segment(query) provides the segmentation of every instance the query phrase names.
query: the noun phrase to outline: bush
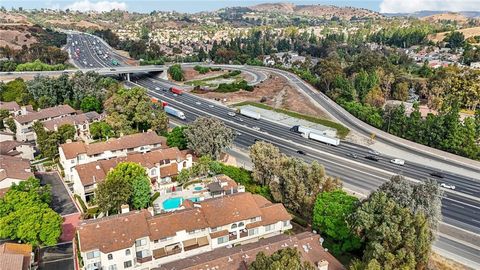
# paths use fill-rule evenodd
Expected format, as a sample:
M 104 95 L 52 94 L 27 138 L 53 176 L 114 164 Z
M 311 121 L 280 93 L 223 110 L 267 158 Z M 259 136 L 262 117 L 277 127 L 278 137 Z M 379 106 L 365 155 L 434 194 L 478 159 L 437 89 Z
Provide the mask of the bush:
M 81 209 L 82 207 L 82 212 L 85 213 L 87 213 L 87 206 L 86 206 L 84 201 L 82 199 L 78 194 L 74 194 L 74 197 L 80 205 Z
M 18 71 L 52 71 L 63 70 L 65 69 L 65 65 L 61 64 L 53 65 L 45 64 L 38 59 L 33 62 L 29 62 L 22 64 L 17 65 L 15 70 Z
M 203 66 L 196 65 L 194 68 L 194 70 L 195 70 L 201 74 L 205 74 L 209 72 L 210 72 L 211 68 L 207 67 L 203 67 Z
M 184 72 L 179 64 L 175 64 L 175 65 L 170 66 L 168 70 L 168 74 L 172 77 L 173 80 L 178 81 L 183 81 L 184 79 Z
M 237 83 L 229 83 L 231 84 L 223 83 L 219 84 L 219 85 L 215 91 L 218 92 L 226 93 L 229 92 L 235 92 L 240 90 L 253 91 L 253 86 L 248 85 L 248 82 L 244 80 L 241 81 Z

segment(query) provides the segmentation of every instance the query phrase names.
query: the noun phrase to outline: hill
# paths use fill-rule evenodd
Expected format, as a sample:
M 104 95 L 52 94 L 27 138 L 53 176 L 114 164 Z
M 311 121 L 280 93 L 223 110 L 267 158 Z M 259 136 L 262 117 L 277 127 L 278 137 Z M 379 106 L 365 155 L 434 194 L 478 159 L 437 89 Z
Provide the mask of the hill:
M 450 13 L 444 13 L 431 15 L 423 17 L 421 17 L 421 20 L 432 22 L 447 21 L 447 20 L 460 22 L 463 23 L 467 22 L 469 19 L 468 17 L 460 13 L 452 13 L 448 12 Z
M 473 27 L 471 28 L 466 28 L 458 30 L 456 31 L 464 33 L 465 39 L 468 39 L 469 37 L 480 36 L 480 27 Z M 443 32 L 439 33 L 432 35 L 429 36 L 429 39 L 435 42 L 442 41 L 449 32 Z
M 341 18 L 339 19 L 349 20 L 353 18 L 379 18 L 384 17 L 376 12 L 369 10 L 360 8 L 348 7 L 341 7 L 326 5 L 297 5 L 289 3 L 266 3 L 249 7 L 252 11 L 263 12 L 275 12 L 279 13 L 322 18 L 329 19 L 336 17 Z

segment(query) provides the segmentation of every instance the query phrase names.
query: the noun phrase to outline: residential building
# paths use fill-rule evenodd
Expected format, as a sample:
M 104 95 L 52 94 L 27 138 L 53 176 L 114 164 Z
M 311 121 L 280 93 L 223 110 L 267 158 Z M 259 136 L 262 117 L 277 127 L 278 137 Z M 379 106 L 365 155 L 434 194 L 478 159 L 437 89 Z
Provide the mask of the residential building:
M 75 110 L 68 105 L 59 105 L 59 106 L 43 109 L 38 111 L 25 114 L 14 117 L 14 121 L 16 126 L 16 139 L 19 141 L 32 141 L 36 140 L 36 135 L 33 129 L 33 124 L 38 121 L 42 121 L 41 122 L 49 120 L 63 117 L 75 114 Z
M 476 69 L 480 69 L 480 62 L 472 62 L 471 64 L 470 62 L 470 67 Z
M 0 155 L 4 155 L 23 158 L 23 159 L 32 160 L 34 159 L 34 151 L 35 153 L 34 147 L 32 144 L 24 142 L 20 142 L 12 140 L 7 140 L 9 141 L 0 141 Z
M 34 112 L 33 108 L 31 105 L 23 106 L 18 105 L 15 101 L 8 102 L 4 102 L 0 101 L 0 109 L 4 109 L 8 111 L 10 115 L 14 116 L 25 115 L 28 113 L 30 113 Z
M 219 197 L 245 191 L 245 187 L 243 186 L 238 186 L 236 182 L 232 179 L 229 177 L 225 175 L 219 175 L 214 177 L 213 181 L 207 185 L 207 188 L 210 193 L 211 197 Z
M 281 234 L 264 239 L 261 239 L 257 242 L 237 246 L 230 248 L 216 249 L 212 251 L 161 265 L 157 270 L 176 270 L 180 269 L 187 270 L 222 269 L 234 269 L 247 270 L 247 266 L 255 260 L 257 253 L 262 252 L 268 256 L 279 250 L 289 247 L 295 248 L 299 251 L 302 260 L 308 262 L 319 270 L 341 270 L 345 269 L 341 263 L 333 256 L 325 250 L 320 241 L 320 235 L 308 231 L 293 235 Z
M 116 167 L 116 165 L 122 162 L 134 162 L 139 164 L 145 168 L 147 174 L 150 178 L 154 190 L 161 192 L 162 190 L 171 189 L 175 184 L 170 177 L 177 175 L 183 168 L 192 168 L 192 155 L 180 150 L 177 148 L 168 148 L 166 149 L 158 149 L 142 153 L 131 153 L 124 156 L 114 158 L 107 160 L 102 160 L 78 165 L 73 168 L 72 177 L 74 193 L 79 195 L 85 202 L 90 202 L 94 196 L 94 192 L 98 184 L 104 181 L 108 172 Z
M 9 131 L 0 131 L 0 142 L 5 141 L 14 140 L 15 138 L 15 134 Z
M 0 269 L 5 270 L 28 270 L 32 269 L 32 264 L 34 261 L 34 254 L 32 251 L 32 246 L 28 244 L 6 243 L 0 244 Z
M 9 188 L 13 183 L 17 184 L 31 177 L 35 175 L 31 172 L 30 164 L 29 160 L 23 159 L 22 158 L 3 155 L 0 155 L 0 189 Z
M 81 113 L 83 114 L 69 115 L 64 117 L 48 120 L 43 122 L 44 128 L 48 131 L 58 131 L 58 128 L 64 125 L 68 124 L 74 126 L 76 130 L 76 133 L 74 139 L 76 140 L 80 138 L 83 140 L 91 140 L 90 131 L 89 127 L 90 123 L 101 120 L 104 117 L 96 112 L 92 111 L 93 112 Z
M 59 150 L 60 164 L 63 166 L 66 180 L 70 181 L 72 180 L 73 168 L 78 165 L 94 162 L 100 160 L 109 159 L 123 156 L 127 156 L 128 153 L 139 152 L 144 153 L 159 148 L 166 148 L 166 138 L 159 136 L 153 131 L 152 131 L 130 135 L 122 136 L 119 138 L 112 138 L 104 142 L 101 142 L 89 144 L 82 142 L 71 142 L 60 145 Z
M 209 199 L 198 203 L 189 203 L 185 209 L 161 214 L 154 216 L 148 211 L 136 211 L 94 220 L 85 221 L 77 228 L 79 252 L 83 260 L 83 269 L 152 269 L 173 261 L 180 260 L 214 250 L 218 248 L 231 247 L 236 245 L 257 242 L 262 238 L 267 238 L 278 235 L 292 228 L 290 221 L 291 217 L 282 204 L 273 204 L 261 196 L 248 193 L 237 193 L 232 195 Z

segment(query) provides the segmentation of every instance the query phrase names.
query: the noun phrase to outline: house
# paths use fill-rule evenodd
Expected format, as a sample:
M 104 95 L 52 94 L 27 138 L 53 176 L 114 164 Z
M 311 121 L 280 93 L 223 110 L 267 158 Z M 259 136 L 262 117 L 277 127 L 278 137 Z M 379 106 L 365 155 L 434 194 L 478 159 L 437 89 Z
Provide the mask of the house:
M 15 134 L 11 132 L 7 131 L 0 131 L 0 142 L 6 141 L 15 140 Z
M 58 128 L 66 124 L 74 126 L 76 130 L 75 139 L 81 138 L 87 140 L 91 139 L 89 125 L 93 122 L 101 120 L 103 116 L 94 111 L 75 115 L 70 115 L 45 121 L 43 123 L 45 130 L 50 131 L 58 131 Z
M 32 141 L 36 140 L 36 135 L 32 128 L 34 123 L 38 121 L 42 121 L 41 122 L 49 120 L 63 117 L 75 114 L 75 110 L 68 105 L 59 105 L 59 106 L 43 109 L 36 112 L 26 113 L 28 114 L 15 116 L 14 120 L 16 127 L 16 139 L 19 141 Z
M 248 265 L 256 259 L 256 255 L 261 252 L 268 256 L 279 250 L 289 247 L 295 248 L 299 251 L 302 260 L 308 262 L 319 270 L 341 270 L 345 269 L 341 263 L 332 255 L 325 250 L 320 241 L 320 235 L 308 231 L 293 235 L 281 234 L 264 239 L 261 239 L 257 242 L 241 245 L 226 249 L 216 249 L 212 251 L 161 265 L 157 270 L 175 270 L 179 269 L 188 270 L 217 269 L 237 269 L 246 270 Z
M 471 64 L 470 62 L 470 67 L 476 69 L 480 69 L 480 62 L 472 62 Z
M 176 184 L 170 180 L 172 176 L 176 176 L 183 168 L 192 168 L 192 155 L 174 148 L 168 148 L 166 149 L 158 149 L 142 153 L 137 152 L 106 160 L 101 160 L 84 164 L 77 165 L 73 169 L 72 177 L 74 193 L 79 195 L 85 202 L 90 202 L 94 196 L 94 192 L 98 184 L 104 181 L 108 172 L 116 167 L 116 165 L 122 162 L 134 162 L 139 164 L 144 167 L 148 176 L 150 177 L 152 185 L 156 191 L 160 191 L 172 188 Z
M 236 193 L 236 194 L 215 198 L 192 204 L 187 208 L 154 216 L 147 210 L 130 212 L 94 220 L 85 221 L 77 228 L 78 240 L 78 251 L 83 261 L 82 269 L 152 269 L 173 261 L 181 260 L 220 248 L 231 247 L 237 245 L 257 242 L 262 238 L 267 238 L 279 235 L 293 227 L 290 222 L 291 217 L 282 204 L 273 204 L 261 196 L 248 193 Z
M 133 134 L 110 139 L 108 141 L 89 144 L 82 142 L 73 142 L 62 144 L 59 148 L 60 164 L 63 166 L 66 180 L 70 181 L 72 180 L 73 168 L 78 165 L 94 162 L 100 160 L 108 159 L 125 156 L 129 153 L 138 152 L 147 152 L 159 148 L 166 148 L 166 138 L 159 136 L 153 131 L 148 131 L 148 132 Z
M 28 160 L 17 157 L 4 155 L 0 155 L 0 189 L 9 188 L 13 183 L 17 184 L 29 178 L 34 176 L 32 172 L 31 173 L 30 163 Z
M 6 243 L 0 244 L 0 269 L 5 270 L 28 270 L 32 269 L 32 264 L 34 261 L 34 254 L 32 251 L 32 246 L 28 244 Z
M 35 151 L 33 145 L 24 142 L 20 142 L 12 140 L 7 140 L 9 141 L 0 141 L 0 155 L 4 155 L 18 157 L 29 160 L 33 160 L 34 158 L 34 153 Z
M 31 105 L 23 106 L 17 105 L 19 104 L 14 101 L 8 102 L 4 102 L 0 101 L 0 110 L 3 109 L 8 111 L 10 115 L 14 116 L 25 115 L 28 113 L 30 113 L 34 112 L 33 108 Z
M 238 186 L 236 182 L 232 179 L 229 177 L 225 175 L 217 175 L 219 176 L 215 176 L 213 181 L 207 185 L 207 189 L 209 190 L 211 196 L 214 197 L 218 197 L 233 194 L 239 192 L 243 192 L 245 191 L 243 186 Z

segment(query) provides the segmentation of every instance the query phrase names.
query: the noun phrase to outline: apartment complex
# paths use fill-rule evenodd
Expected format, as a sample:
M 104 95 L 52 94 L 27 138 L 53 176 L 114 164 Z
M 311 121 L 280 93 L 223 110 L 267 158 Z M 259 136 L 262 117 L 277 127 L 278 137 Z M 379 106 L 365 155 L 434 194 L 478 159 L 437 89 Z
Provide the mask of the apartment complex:
M 90 127 L 90 123 L 101 120 L 104 117 L 96 112 L 92 111 L 93 112 L 81 113 L 83 114 L 69 115 L 64 117 L 48 120 L 43 122 L 44 128 L 48 131 L 58 131 L 58 128 L 66 124 L 74 126 L 76 130 L 75 139 L 81 138 L 82 139 L 87 140 L 91 139 L 89 125 Z
M 82 269 L 107 269 L 111 270 L 130 269 L 150 269 L 158 267 L 166 263 L 182 259 L 221 248 L 256 242 L 262 238 L 267 238 L 278 235 L 293 227 L 290 223 L 291 217 L 282 204 L 273 204 L 259 195 L 254 195 L 250 193 L 237 193 L 221 197 L 209 199 L 197 203 L 189 202 L 184 205 L 184 209 L 154 216 L 147 210 L 129 212 L 114 216 L 94 220 L 84 221 L 77 229 L 79 250 L 83 263 Z
M 65 117 L 70 115 L 74 115 L 76 111 L 68 105 L 60 105 L 53 107 L 44 109 L 34 112 L 32 112 L 20 115 L 14 117 L 14 121 L 16 126 L 16 137 L 18 141 L 32 141 L 36 140 L 36 135 L 33 129 L 33 124 L 38 121 L 45 121 L 58 118 Z
M 0 269 L 5 270 L 28 270 L 32 269 L 32 265 L 34 262 L 34 254 L 32 251 L 32 246 L 28 244 L 6 243 L 0 244 Z
M 177 148 L 168 148 L 166 149 L 158 149 L 147 152 L 139 153 L 139 152 L 127 154 L 126 156 L 118 157 L 107 160 L 102 160 L 79 165 L 73 168 L 72 177 L 74 193 L 79 195 L 85 202 L 90 202 L 94 196 L 94 192 L 98 184 L 104 181 L 108 172 L 122 162 L 134 162 L 139 164 L 145 168 L 147 174 L 150 178 L 153 186 L 156 191 L 161 191 L 170 188 L 176 184 L 171 181 L 171 176 L 176 176 L 182 169 L 192 167 L 192 155 L 180 150 Z
M 0 189 L 8 189 L 13 183 L 18 184 L 18 183 L 27 179 L 35 175 L 31 172 L 30 164 L 29 160 L 24 159 L 17 157 L 5 155 L 0 155 Z
M 97 161 L 102 160 L 125 156 L 129 153 L 137 152 L 144 153 L 159 148 L 166 148 L 166 138 L 159 136 L 153 131 L 147 131 L 149 132 L 140 133 L 109 139 L 108 141 L 89 144 L 82 142 L 73 142 L 62 144 L 59 148 L 60 164 L 64 167 L 65 177 L 68 181 L 73 181 L 73 168 L 78 165 L 85 164 Z
M 28 113 L 34 112 L 33 108 L 31 105 L 23 106 L 18 105 L 15 101 L 7 102 L 0 101 L 0 109 L 6 110 L 8 111 L 10 115 L 15 116 L 24 115 Z

